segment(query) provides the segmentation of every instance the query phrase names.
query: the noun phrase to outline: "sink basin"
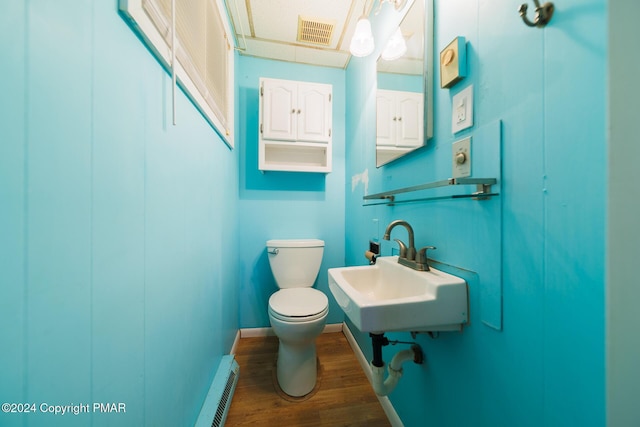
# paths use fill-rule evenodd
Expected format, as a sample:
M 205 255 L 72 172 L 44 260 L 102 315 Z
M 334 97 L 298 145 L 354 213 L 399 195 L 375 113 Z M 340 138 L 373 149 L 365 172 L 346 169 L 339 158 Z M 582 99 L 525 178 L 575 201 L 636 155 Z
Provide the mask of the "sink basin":
M 459 330 L 468 320 L 468 295 L 466 282 L 460 278 L 432 268 L 427 272 L 416 271 L 397 263 L 398 256 L 378 257 L 375 265 L 336 268 L 329 269 L 329 287 L 337 302 L 356 327 L 363 332 L 371 332 L 380 333 L 394 331 L 436 331 Z

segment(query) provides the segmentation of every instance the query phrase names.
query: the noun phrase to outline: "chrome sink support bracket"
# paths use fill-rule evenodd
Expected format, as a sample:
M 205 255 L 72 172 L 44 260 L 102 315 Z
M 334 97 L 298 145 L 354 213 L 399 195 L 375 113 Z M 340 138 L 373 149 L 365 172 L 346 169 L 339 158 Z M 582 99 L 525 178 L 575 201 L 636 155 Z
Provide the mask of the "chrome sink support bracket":
M 427 334 L 433 339 L 438 338 L 441 332 L 463 332 L 465 323 L 459 324 L 447 325 L 439 326 L 437 331 L 411 331 L 411 337 L 415 340 L 418 334 Z

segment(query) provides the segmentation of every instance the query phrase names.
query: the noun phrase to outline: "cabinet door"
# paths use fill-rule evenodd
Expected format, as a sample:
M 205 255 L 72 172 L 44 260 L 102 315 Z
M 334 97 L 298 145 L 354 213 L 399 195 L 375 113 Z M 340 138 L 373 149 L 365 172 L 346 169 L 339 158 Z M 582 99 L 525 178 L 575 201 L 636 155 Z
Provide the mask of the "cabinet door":
M 423 145 L 423 97 L 421 93 L 405 92 L 396 92 L 397 96 L 396 106 L 398 119 L 397 124 L 397 138 L 396 145 L 404 147 L 417 147 Z
M 296 82 L 263 79 L 262 111 L 263 117 L 262 130 L 264 139 L 284 141 L 295 141 L 297 132 L 296 86 Z
M 331 113 L 332 115 L 331 100 L 331 86 L 327 85 L 315 84 L 299 83 L 298 88 L 297 107 L 296 111 L 297 119 L 298 141 L 313 142 L 328 142 L 330 139 Z
M 379 146 L 395 146 L 395 134 L 397 118 L 395 114 L 395 95 L 393 91 L 378 90 L 376 96 L 376 115 L 377 113 L 376 122 L 376 144 Z

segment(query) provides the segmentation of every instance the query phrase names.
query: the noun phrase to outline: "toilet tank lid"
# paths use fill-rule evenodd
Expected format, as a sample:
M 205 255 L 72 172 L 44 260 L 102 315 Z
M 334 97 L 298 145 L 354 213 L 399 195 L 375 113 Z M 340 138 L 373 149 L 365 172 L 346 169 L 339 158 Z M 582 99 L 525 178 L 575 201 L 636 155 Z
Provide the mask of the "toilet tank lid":
M 300 247 L 324 247 L 324 241 L 317 239 L 273 239 L 267 241 L 266 244 L 267 247 L 276 248 L 280 248 L 287 247 L 291 248 Z

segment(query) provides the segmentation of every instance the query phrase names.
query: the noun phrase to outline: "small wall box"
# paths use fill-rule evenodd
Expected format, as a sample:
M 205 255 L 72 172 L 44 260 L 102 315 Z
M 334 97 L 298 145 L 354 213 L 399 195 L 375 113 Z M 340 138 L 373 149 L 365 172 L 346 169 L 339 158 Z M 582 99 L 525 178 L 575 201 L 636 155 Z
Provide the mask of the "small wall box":
M 466 42 L 464 37 L 457 37 L 440 52 L 440 64 L 441 88 L 449 88 L 465 77 L 466 77 Z

